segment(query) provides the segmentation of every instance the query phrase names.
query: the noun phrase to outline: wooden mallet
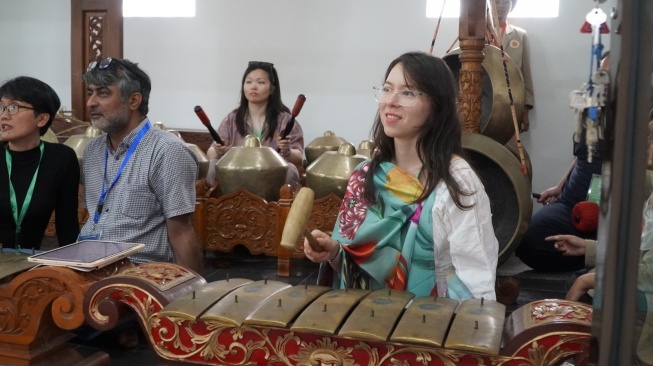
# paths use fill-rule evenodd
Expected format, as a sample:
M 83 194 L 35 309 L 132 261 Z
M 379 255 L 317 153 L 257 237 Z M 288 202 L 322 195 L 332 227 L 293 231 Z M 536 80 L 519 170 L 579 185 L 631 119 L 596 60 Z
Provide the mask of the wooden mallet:
M 307 228 L 307 223 L 312 209 L 314 198 L 314 191 L 307 187 L 302 187 L 299 191 L 293 202 L 284 226 L 281 239 L 281 244 L 285 249 L 293 250 L 302 233 L 304 234 L 314 252 L 322 252 L 323 248 L 318 244 L 315 238 Z

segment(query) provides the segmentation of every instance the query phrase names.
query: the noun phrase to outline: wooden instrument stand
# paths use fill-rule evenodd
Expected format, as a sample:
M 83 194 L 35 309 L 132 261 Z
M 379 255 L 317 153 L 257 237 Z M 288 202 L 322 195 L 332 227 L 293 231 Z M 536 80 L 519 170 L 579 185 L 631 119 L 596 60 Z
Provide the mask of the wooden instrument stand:
M 66 348 L 66 342 L 74 337 L 66 331 L 78 328 L 84 323 L 83 300 L 87 289 L 98 280 L 109 277 L 133 265 L 127 258 L 98 270 L 87 272 L 80 272 L 68 268 L 43 266 L 33 268 L 10 278 L 5 278 L 0 286 L 0 365 L 66 365 L 91 365 L 98 361 L 104 365 L 109 356 L 93 356 L 93 360 L 84 360 L 76 351 Z M 3 253 L 3 256 L 16 254 Z
M 160 358 L 181 364 L 226 365 L 261 364 L 310 365 L 318 364 L 367 365 L 409 364 L 430 365 L 459 365 L 554 366 L 574 356 L 576 365 L 586 365 L 593 311 L 589 305 L 562 300 L 546 300 L 529 303 L 505 318 L 505 306 L 494 302 L 475 299 L 459 302 L 443 298 L 413 298 L 412 294 L 400 291 L 335 290 L 319 286 L 294 286 L 276 281 L 256 281 L 233 279 L 208 283 L 179 266 L 167 263 L 149 263 L 96 283 L 87 292 L 84 311 L 88 324 L 105 331 L 111 324 L 116 324 L 123 308 L 130 308 L 138 317 L 152 348 Z
M 303 236 L 297 243 L 294 250 L 287 250 L 280 245 L 282 231 L 293 201 L 293 191 L 289 185 L 282 186 L 280 190 L 280 198 L 278 202 L 269 202 L 243 189 L 224 195 L 220 195 L 218 186 L 207 189 L 202 188 L 203 182 L 198 182 L 197 193 L 203 192 L 202 196 L 198 196 L 194 218 L 196 232 L 204 250 L 211 250 L 229 252 L 237 245 L 242 245 L 252 254 L 257 255 L 261 254 L 278 257 L 278 275 L 288 277 L 291 272 L 291 258 L 303 258 Z M 315 200 L 307 226 L 309 230 L 319 229 L 329 234 L 334 227 L 341 201 L 336 195 L 331 195 Z

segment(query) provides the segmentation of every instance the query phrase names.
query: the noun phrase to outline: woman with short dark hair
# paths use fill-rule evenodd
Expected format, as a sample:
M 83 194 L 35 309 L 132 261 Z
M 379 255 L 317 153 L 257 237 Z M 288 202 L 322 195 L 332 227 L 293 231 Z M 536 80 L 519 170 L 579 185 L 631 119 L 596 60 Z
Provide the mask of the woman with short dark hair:
M 21 76 L 5 82 L 0 88 L 0 138 L 2 149 L 0 161 L 0 243 L 6 248 L 39 249 L 46 229 L 53 212 L 55 212 L 55 224 L 59 245 L 69 244 L 75 242 L 79 233 L 78 210 L 78 195 L 80 172 L 77 158 L 73 149 L 62 144 L 45 142 L 40 140 L 52 123 L 60 106 L 60 100 L 55 91 L 47 84 L 31 77 Z

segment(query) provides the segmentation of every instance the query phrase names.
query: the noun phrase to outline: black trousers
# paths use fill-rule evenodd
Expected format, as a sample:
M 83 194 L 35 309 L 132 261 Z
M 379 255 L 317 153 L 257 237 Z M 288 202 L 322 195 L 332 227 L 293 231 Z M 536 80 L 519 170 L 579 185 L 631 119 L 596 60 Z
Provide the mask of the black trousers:
M 546 272 L 570 272 L 585 269 L 584 256 L 562 256 L 554 247 L 553 242 L 544 240 L 549 236 L 563 234 L 575 235 L 587 239 L 592 239 L 596 238 L 596 233 L 589 234 L 580 232 L 573 227 L 571 215 L 573 206 L 560 200 L 544 206 L 533 215 L 525 236 L 515 251 L 516 255 L 527 265 L 537 271 Z

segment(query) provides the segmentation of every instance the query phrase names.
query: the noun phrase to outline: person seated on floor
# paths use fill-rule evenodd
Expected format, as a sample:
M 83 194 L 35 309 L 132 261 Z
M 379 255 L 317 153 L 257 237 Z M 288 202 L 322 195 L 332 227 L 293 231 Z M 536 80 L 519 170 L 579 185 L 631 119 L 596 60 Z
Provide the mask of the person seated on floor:
M 639 335 L 635 353 L 639 363 L 647 365 L 653 365 L 653 191 L 644 204 L 643 215 L 643 226 L 640 244 L 640 260 L 638 266 L 638 281 L 637 285 L 638 291 L 637 303 L 638 321 L 637 326 Z M 564 256 L 584 256 L 586 264 L 593 266 L 596 255 L 596 240 L 585 240 L 576 236 L 566 235 L 555 235 L 546 239 L 554 242 L 553 247 Z M 593 269 L 577 277 L 566 294 L 566 300 L 586 302 L 592 304 L 592 292 L 595 286 L 596 274 Z M 653 108 L 649 113 L 648 135 L 647 168 L 653 170 Z
M 553 248 L 563 256 L 568 257 L 584 257 L 584 261 L 588 269 L 579 271 L 575 277 L 572 285 L 567 292 L 566 299 L 591 303 L 591 297 L 588 296 L 588 292 L 594 288 L 595 280 L 595 275 L 593 268 L 595 263 L 596 249 L 596 241 L 585 239 L 572 235 L 554 235 L 546 238 L 547 242 L 553 242 Z M 642 260 L 640 263 L 640 273 L 653 280 L 653 276 L 648 275 L 653 273 L 653 254 L 649 255 L 649 250 L 653 248 L 653 191 L 645 203 L 643 211 L 643 229 L 640 247 L 642 251 Z M 653 169 L 653 108 L 649 113 L 649 117 L 648 132 L 649 132 L 647 158 L 647 169 Z M 647 286 L 653 286 L 653 281 L 649 281 Z
M 640 249 L 640 257 L 638 275 L 638 297 L 637 301 L 638 311 L 638 327 L 641 327 L 641 334 L 638 341 L 636 353 L 641 362 L 647 360 L 645 364 L 649 365 L 653 364 L 653 249 L 653 211 L 653 193 L 646 202 L 643 214 L 645 223 L 641 238 Z M 587 264 L 593 267 L 596 254 L 596 241 L 583 239 L 572 235 L 556 235 L 546 239 L 555 242 L 554 247 L 565 256 L 584 256 Z M 576 278 L 564 297 L 568 300 L 582 302 L 593 305 L 593 293 L 597 274 L 591 269 Z
M 573 137 L 573 150 L 574 160 L 566 173 L 556 185 L 543 191 L 537 201 L 544 205 L 532 217 L 527 230 L 525 234 L 515 251 L 515 255 L 523 262 L 534 270 L 544 272 L 561 272 L 578 271 L 585 267 L 584 258 L 580 256 L 564 256 L 555 250 L 545 238 L 563 234 L 579 236 L 585 236 L 592 239 L 596 239 L 596 231 L 589 233 L 580 231 L 575 227 L 571 218 L 574 207 L 580 202 L 587 200 L 588 193 L 593 177 L 601 175 L 604 145 L 603 139 L 599 139 L 590 157 L 590 152 L 586 143 L 586 129 L 583 129 L 581 135 Z M 605 51 L 600 62 L 600 70 L 609 70 L 609 52 Z
M 575 159 L 565 175 L 558 184 L 543 191 L 537 201 L 544 205 L 533 215 L 527 230 L 524 236 L 515 251 L 516 256 L 527 265 L 537 271 L 546 272 L 560 272 L 581 270 L 585 265 L 583 256 L 563 256 L 552 247 L 546 238 L 553 235 L 562 234 L 581 236 L 588 234 L 580 231 L 573 225 L 572 212 L 575 205 L 587 199 L 588 192 L 593 175 L 601 175 L 603 143 L 601 139 L 596 153 L 591 162 L 587 161 L 588 151 L 583 132 L 579 142 L 574 141 L 574 151 Z M 596 238 L 596 232 L 589 234 L 590 238 Z
M 273 64 L 268 62 L 251 61 L 245 71 L 241 83 L 240 102 L 239 106 L 226 116 L 221 123 L 217 131 L 224 145 L 214 142 L 207 151 L 207 156 L 210 161 L 207 177 L 207 183 L 212 186 L 215 182 L 215 164 L 231 147 L 242 146 L 246 135 L 253 135 L 259 138 L 261 145 L 273 148 L 288 162 L 289 168 L 286 180 L 294 189 L 299 187 L 300 177 L 297 167 L 303 165 L 304 143 L 303 131 L 297 120 L 288 135 L 282 140 L 281 136 L 292 116 L 288 107 L 282 103 L 279 77 Z
M 360 164 L 351 175 L 332 236 L 318 230 L 312 232 L 323 251 L 314 251 L 305 239 L 304 252 L 307 258 L 321 264 L 319 284 L 329 283 L 327 274 L 331 274 L 333 287 L 371 289 L 389 288 L 408 291 L 418 296 L 434 296 L 456 299 L 482 298 L 496 300 L 495 283 L 498 255 L 498 243 L 493 230 L 489 199 L 479 178 L 464 158 L 454 79 L 448 67 L 442 59 L 419 52 L 408 52 L 396 58 L 387 69 L 383 85 L 374 89 L 379 108 L 372 128 L 373 141 L 379 153 Z

